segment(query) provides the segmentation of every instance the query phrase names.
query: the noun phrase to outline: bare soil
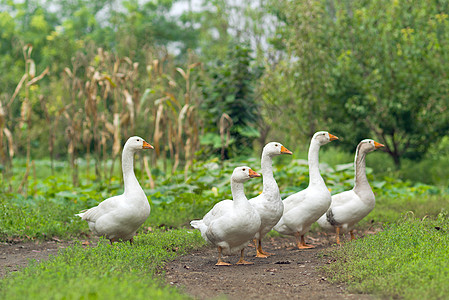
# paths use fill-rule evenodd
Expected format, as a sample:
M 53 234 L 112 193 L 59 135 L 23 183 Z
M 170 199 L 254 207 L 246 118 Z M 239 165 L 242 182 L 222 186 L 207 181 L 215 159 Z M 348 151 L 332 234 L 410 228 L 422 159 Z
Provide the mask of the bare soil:
M 223 299 L 373 299 L 371 295 L 357 294 L 349 294 L 343 285 L 329 283 L 327 279 L 320 270 L 320 266 L 329 263 L 330 257 L 323 255 L 332 245 L 333 237 L 316 236 L 307 238 L 307 242 L 316 245 L 316 249 L 298 250 L 294 245 L 294 238 L 265 238 L 263 250 L 276 254 L 267 258 L 255 258 L 255 246 L 249 245 L 245 251 L 247 261 L 254 262 L 254 265 L 235 265 L 239 256 L 225 257 L 225 261 L 234 264 L 230 266 L 215 266 L 218 257 L 217 249 L 211 247 L 202 249 L 181 257 L 166 265 L 166 279 L 168 284 L 176 286 L 182 291 L 192 296 L 196 299 L 213 299 L 218 298 Z
M 10 273 L 19 271 L 22 268 L 27 266 L 32 260 L 39 262 L 45 260 L 47 260 L 50 255 L 57 255 L 58 251 L 67 247 L 74 243 L 74 241 L 62 241 L 56 238 L 49 241 L 30 241 L 26 242 L 18 240 L 12 240 L 9 242 L 0 242 L 0 279 Z M 96 242 L 94 241 L 82 241 L 86 246 Z

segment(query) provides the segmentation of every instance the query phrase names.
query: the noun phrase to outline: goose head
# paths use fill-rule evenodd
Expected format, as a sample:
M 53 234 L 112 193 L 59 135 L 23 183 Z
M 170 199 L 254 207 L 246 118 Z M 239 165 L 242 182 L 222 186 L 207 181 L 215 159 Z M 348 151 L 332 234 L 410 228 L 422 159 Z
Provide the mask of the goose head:
M 261 175 L 257 173 L 250 168 L 246 166 L 241 166 L 243 167 L 239 167 L 235 168 L 231 177 L 231 180 L 238 183 L 243 183 L 252 178 L 256 177 L 260 177 Z
M 384 145 L 377 142 L 371 139 L 364 139 L 359 143 L 358 148 L 359 152 L 369 153 L 382 147 L 384 147 Z
M 337 140 L 338 138 L 338 137 L 326 131 L 318 131 L 313 135 L 312 140 L 313 141 L 317 142 L 320 146 L 322 146 L 334 140 Z
M 128 149 L 134 152 L 137 151 L 144 149 L 154 149 L 154 147 L 148 143 L 142 138 L 137 136 L 132 136 L 134 137 L 130 137 L 125 144 L 124 148 Z
M 267 155 L 271 157 L 283 154 L 287 154 L 292 155 L 292 152 L 285 147 L 280 143 L 276 142 L 271 142 L 267 144 L 266 144 L 264 148 L 263 149 L 263 154 L 261 155 Z

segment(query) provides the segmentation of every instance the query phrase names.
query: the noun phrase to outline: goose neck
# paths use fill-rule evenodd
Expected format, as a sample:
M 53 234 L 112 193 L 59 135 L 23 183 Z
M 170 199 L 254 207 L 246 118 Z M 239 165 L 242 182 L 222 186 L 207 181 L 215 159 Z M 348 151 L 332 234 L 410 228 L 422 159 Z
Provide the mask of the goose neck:
M 279 194 L 279 190 L 275 179 L 273 174 L 272 159 L 273 158 L 268 155 L 262 155 L 261 164 L 261 166 L 263 178 L 262 177 L 263 183 L 263 191 L 264 193 L 273 194 Z
M 125 147 L 123 150 L 122 155 L 122 169 L 124 181 L 124 193 L 126 194 L 132 190 L 136 190 L 136 187 L 140 188 L 140 186 L 135 175 L 134 170 L 134 152 Z
M 322 178 L 320 174 L 319 165 L 319 156 L 320 144 L 314 140 L 312 140 L 309 149 L 308 155 L 309 175 L 309 185 L 324 184 L 324 180 Z
M 234 205 L 238 206 L 243 205 L 246 203 L 248 203 L 249 204 L 244 192 L 244 187 L 243 183 L 237 182 L 231 179 L 231 190 L 234 203 Z
M 366 159 L 366 153 L 364 152 L 360 152 L 357 150 L 355 157 L 354 163 L 355 165 L 355 180 L 354 189 L 362 188 L 368 186 L 369 188 L 368 178 L 367 180 L 366 171 L 366 162 L 365 157 Z

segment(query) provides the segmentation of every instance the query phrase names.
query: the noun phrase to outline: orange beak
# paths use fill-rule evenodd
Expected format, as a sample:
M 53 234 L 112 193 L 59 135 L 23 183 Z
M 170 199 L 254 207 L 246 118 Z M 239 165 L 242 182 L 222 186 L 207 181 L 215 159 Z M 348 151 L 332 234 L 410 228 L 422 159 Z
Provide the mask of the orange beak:
M 249 174 L 250 178 L 259 177 L 261 177 L 261 175 L 251 169 L 249 169 Z
M 143 141 L 143 144 L 142 149 L 154 149 L 154 147 L 145 141 Z
M 292 152 L 283 146 L 281 146 L 281 154 L 287 154 L 292 155 Z
M 386 147 L 384 145 L 379 143 L 375 141 L 374 142 L 375 148 L 377 149 L 382 147 Z
M 339 138 L 338 137 L 334 135 L 329 133 L 330 142 L 331 141 L 338 140 Z

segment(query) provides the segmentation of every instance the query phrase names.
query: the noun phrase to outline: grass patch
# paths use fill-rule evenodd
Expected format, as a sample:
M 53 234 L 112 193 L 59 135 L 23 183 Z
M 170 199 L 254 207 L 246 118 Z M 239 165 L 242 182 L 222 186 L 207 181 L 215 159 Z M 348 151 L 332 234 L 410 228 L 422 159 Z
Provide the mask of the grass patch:
M 132 246 L 127 243 L 117 243 L 112 246 L 105 240 L 101 240 L 97 247 L 84 247 L 78 244 L 59 252 L 58 256 L 53 256 L 47 261 L 40 263 L 34 263 L 21 271 L 10 276 L 0 281 L 0 299 L 184 299 L 188 297 L 178 293 L 175 289 L 164 286 L 161 280 L 156 274 L 161 271 L 164 262 L 195 248 L 202 246 L 204 242 L 199 233 L 185 230 L 173 230 L 169 231 L 157 231 L 153 233 L 140 235 L 135 238 L 135 242 Z
M 365 218 L 360 223 L 361 226 L 365 226 L 369 223 L 392 223 L 397 221 L 405 212 L 412 212 L 417 217 L 421 218 L 427 215 L 430 216 L 436 216 L 440 213 L 442 209 L 449 211 L 449 197 L 445 194 L 435 195 L 425 194 L 407 195 L 393 197 L 383 196 L 376 197 L 376 205 L 373 211 Z
M 386 226 L 385 230 L 375 235 L 346 244 L 325 254 L 337 260 L 326 267 L 325 271 L 334 282 L 344 282 L 348 284 L 350 292 L 375 294 L 384 297 L 400 297 L 406 299 L 444 299 L 449 293 L 449 267 L 447 263 L 449 259 L 449 254 L 447 250 L 449 246 L 449 218 L 447 213 L 443 212 L 433 219 L 429 218 L 419 219 L 410 214 L 406 215 L 396 223 Z

